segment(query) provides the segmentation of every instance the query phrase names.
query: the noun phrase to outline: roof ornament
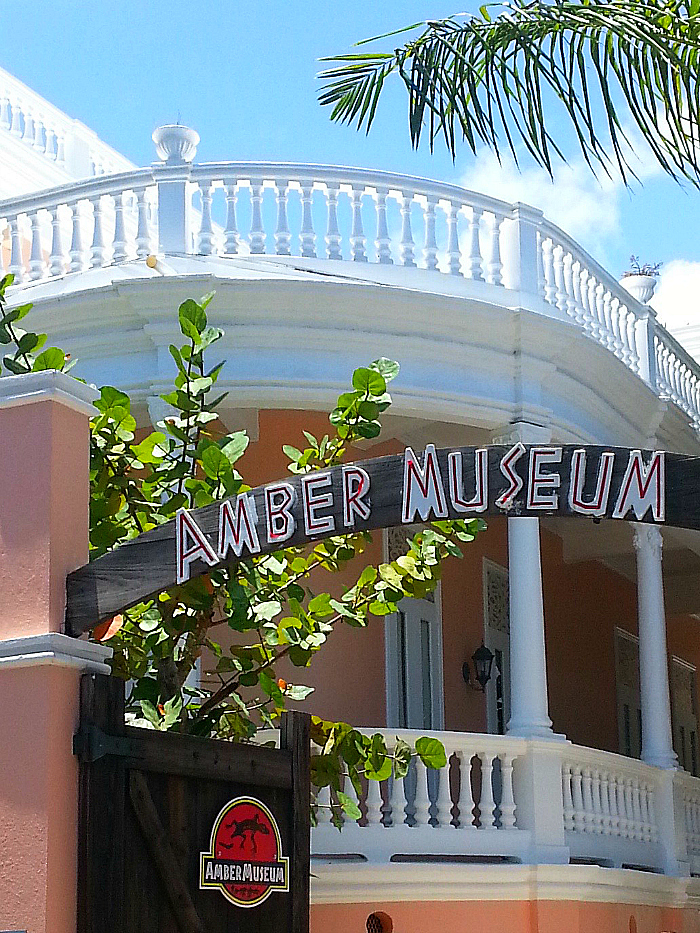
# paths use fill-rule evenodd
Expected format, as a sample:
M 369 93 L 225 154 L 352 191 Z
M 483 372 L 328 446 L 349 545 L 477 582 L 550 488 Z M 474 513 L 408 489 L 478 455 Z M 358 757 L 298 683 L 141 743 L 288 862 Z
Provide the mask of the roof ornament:
M 159 158 L 168 164 L 183 164 L 193 161 L 197 147 L 200 141 L 200 136 L 194 129 L 178 124 L 167 124 L 155 129 L 152 136 Z

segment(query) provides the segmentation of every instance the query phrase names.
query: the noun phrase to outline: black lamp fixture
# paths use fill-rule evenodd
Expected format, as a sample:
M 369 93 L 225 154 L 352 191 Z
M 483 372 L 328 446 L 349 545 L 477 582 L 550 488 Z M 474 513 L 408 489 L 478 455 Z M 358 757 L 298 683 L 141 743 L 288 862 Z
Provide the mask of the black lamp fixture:
M 466 685 L 472 689 L 484 693 L 486 686 L 490 679 L 494 655 L 483 643 L 478 647 L 472 656 L 472 660 L 474 665 L 474 676 L 479 686 L 475 685 L 471 682 L 471 673 L 468 661 L 464 662 L 462 668 L 462 675 Z

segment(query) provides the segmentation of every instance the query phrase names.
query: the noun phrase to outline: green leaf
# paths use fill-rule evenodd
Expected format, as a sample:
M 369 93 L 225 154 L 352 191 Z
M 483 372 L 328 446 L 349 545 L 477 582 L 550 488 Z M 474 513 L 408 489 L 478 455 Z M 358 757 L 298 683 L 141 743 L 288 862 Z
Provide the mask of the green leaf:
M 166 436 L 161 432 L 152 432 L 138 444 L 132 446 L 132 450 L 137 459 L 143 463 L 159 463 L 163 458 L 165 451 L 161 445 L 166 444 Z
M 386 390 L 386 383 L 382 375 L 376 371 L 366 368 L 357 368 L 353 374 L 352 383 L 357 390 L 362 391 L 375 396 L 382 395 Z
M 63 368 L 65 361 L 65 355 L 63 351 L 58 348 L 53 347 L 45 350 L 36 357 L 32 367 L 32 371 L 58 370 L 59 371 Z
M 23 374 L 30 371 L 26 365 L 16 360 L 10 356 L 5 356 L 3 360 L 5 367 L 11 372 L 16 375 Z
M 415 749 L 422 762 L 428 767 L 434 769 L 440 769 L 445 767 L 447 763 L 447 759 L 444 747 L 440 741 L 431 737 L 422 737 L 416 740 Z
M 338 801 L 345 815 L 352 820 L 357 820 L 361 819 L 361 812 L 356 802 L 350 797 L 342 791 L 337 791 L 337 797 Z
M 282 608 L 281 603 L 277 600 L 267 600 L 257 604 L 253 608 L 253 612 L 257 619 L 264 621 L 269 621 L 273 619 L 281 612 Z
M 285 692 L 288 697 L 294 701 L 302 701 L 314 691 L 314 688 L 309 686 L 288 684 Z
M 226 457 L 230 464 L 234 464 L 243 454 L 246 450 L 249 444 L 249 438 L 245 431 L 241 431 L 230 434 L 227 441 L 222 445 L 221 450 Z
M 200 344 L 200 336 L 207 324 L 207 317 L 205 311 L 198 303 L 191 299 L 188 299 L 180 305 L 179 312 L 179 321 L 181 330 L 183 335 L 193 340 L 196 344 Z
M 371 368 L 379 372 L 387 383 L 393 380 L 399 373 L 400 367 L 398 362 L 382 357 L 372 362 Z
M 412 755 L 410 747 L 403 739 L 397 736 L 394 752 L 394 777 L 398 779 L 405 778 L 408 772 Z
M 212 443 L 202 452 L 200 460 L 205 474 L 211 479 L 218 480 L 221 475 L 230 472 L 231 468 L 229 460 L 218 445 Z

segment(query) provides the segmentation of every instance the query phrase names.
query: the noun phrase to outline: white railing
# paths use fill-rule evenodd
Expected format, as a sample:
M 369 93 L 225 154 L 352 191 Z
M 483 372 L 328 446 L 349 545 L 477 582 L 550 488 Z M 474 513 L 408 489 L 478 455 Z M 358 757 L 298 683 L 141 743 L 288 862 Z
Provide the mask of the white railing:
M 134 166 L 118 152 L 98 138 L 96 134 L 86 126 L 70 117 L 6 71 L 0 68 L 0 132 L 9 133 L 46 158 L 76 175 L 102 175 L 127 170 Z
M 658 849 L 659 833 L 655 801 L 659 790 L 660 773 L 658 769 L 622 756 L 576 747 L 574 756 L 566 758 L 562 764 L 563 816 L 567 842 L 573 858 L 592 859 L 617 866 L 634 865 L 656 867 L 660 861 Z
M 697 364 L 658 323 L 650 309 L 636 300 L 564 232 L 544 219 L 540 212 L 446 184 L 383 172 L 326 166 L 267 163 L 222 162 L 196 165 L 167 163 L 66 185 L 33 195 L 0 201 L 0 230 L 9 228 L 12 249 L 3 260 L 20 285 L 148 256 L 152 253 L 273 257 L 279 262 L 296 255 L 312 266 L 318 261 L 374 264 L 386 271 L 372 273 L 395 284 L 410 282 L 404 271 L 399 279 L 391 268 L 424 270 L 415 287 L 427 287 L 425 273 L 447 275 L 459 293 L 474 294 L 511 306 L 522 305 L 572 322 L 590 338 L 606 348 L 661 395 L 679 405 L 696 427 L 700 424 L 700 370 Z
M 530 740 L 506 736 L 443 732 L 431 733 L 445 745 L 448 765 L 436 772 L 415 761 L 405 780 L 366 781 L 358 802 L 362 818 L 356 821 L 345 818 L 341 832 L 331 825 L 331 804 L 336 802 L 335 792 L 325 787 L 318 794 L 317 824 L 312 834 L 312 854 L 319 859 L 357 859 L 371 862 L 436 860 L 459 861 L 573 862 L 674 873 L 700 870 L 700 780 L 682 772 L 665 771 L 623 756 L 558 741 Z M 422 732 L 400 730 L 399 736 L 412 746 Z M 398 736 L 394 730 L 380 730 L 390 751 Z M 348 781 L 344 791 L 355 796 Z

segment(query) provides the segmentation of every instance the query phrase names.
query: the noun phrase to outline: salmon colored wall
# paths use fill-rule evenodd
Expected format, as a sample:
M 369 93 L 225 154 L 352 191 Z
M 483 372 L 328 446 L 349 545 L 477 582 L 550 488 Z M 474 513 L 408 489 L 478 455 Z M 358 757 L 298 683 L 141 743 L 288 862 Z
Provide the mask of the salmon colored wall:
M 365 933 L 367 917 L 374 912 L 382 912 L 390 918 L 394 933 L 463 933 L 468 930 L 478 933 L 596 933 L 700 933 L 700 921 L 697 910 L 621 904 L 539 900 L 535 901 L 397 902 L 384 903 L 312 905 L 310 931 L 316 933 L 341 930 L 345 933 Z
M 636 634 L 636 585 L 595 560 L 567 565 L 563 560 L 561 539 L 543 528 L 541 537 L 550 713 L 554 729 L 576 743 L 618 752 L 615 675 L 614 632 L 616 625 Z M 482 732 L 486 730 L 486 707 L 484 695 L 466 688 L 460 670 L 484 638 L 483 562 L 485 557 L 507 568 L 507 519 L 498 517 L 489 519 L 487 530 L 464 548 L 464 559 L 446 561 L 441 588 L 445 711 L 445 729 Z M 373 618 L 367 630 L 339 626 L 308 670 L 289 670 L 289 677 L 316 687 L 316 691 L 302 707 L 332 719 L 346 719 L 358 725 L 385 726 L 384 620 Z M 259 415 L 259 441 L 251 444 L 238 467 L 251 486 L 285 477 L 288 460 L 281 445 L 307 446 L 301 430 L 307 429 L 320 438 L 329 428 L 326 414 L 317 412 L 261 411 Z M 700 667 L 700 629 L 694 619 L 682 616 L 668 621 L 669 651 Z M 348 459 L 362 459 L 402 451 L 402 445 L 394 441 L 350 452 Z M 331 588 L 354 582 L 360 563 L 321 585 Z M 365 554 L 366 562 L 382 560 L 381 533 L 375 533 L 374 541 Z

